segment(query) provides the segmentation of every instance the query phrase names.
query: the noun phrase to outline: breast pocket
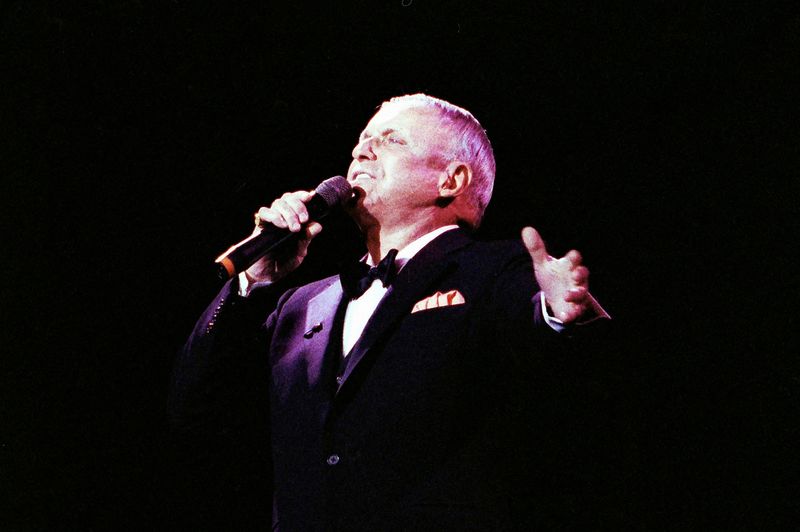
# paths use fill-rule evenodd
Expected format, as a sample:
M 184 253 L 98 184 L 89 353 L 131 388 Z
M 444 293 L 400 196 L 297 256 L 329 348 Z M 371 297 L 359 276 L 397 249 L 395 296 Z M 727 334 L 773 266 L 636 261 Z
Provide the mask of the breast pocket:
M 442 352 L 454 349 L 467 339 L 470 328 L 470 306 L 464 304 L 443 307 L 431 308 L 409 314 L 402 321 L 395 337 L 409 351 L 416 354 Z

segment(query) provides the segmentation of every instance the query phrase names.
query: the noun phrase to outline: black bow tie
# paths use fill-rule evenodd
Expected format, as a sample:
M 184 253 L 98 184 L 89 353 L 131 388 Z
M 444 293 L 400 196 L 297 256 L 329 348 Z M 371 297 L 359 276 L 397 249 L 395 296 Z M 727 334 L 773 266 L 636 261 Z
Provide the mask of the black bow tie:
M 374 280 L 380 279 L 384 287 L 388 286 L 393 280 L 397 273 L 394 261 L 398 251 L 392 248 L 376 267 L 370 267 L 362 261 L 356 261 L 345 263 L 341 266 L 340 277 L 341 282 L 344 292 L 352 299 L 357 299 L 371 286 Z

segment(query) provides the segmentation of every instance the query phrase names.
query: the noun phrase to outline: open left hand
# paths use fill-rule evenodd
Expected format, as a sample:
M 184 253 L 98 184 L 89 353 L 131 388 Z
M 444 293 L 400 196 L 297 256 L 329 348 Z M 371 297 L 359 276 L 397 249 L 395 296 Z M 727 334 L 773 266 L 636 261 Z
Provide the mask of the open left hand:
M 588 291 L 588 282 L 589 270 L 581 264 L 582 258 L 580 252 L 571 249 L 564 257 L 558 259 L 548 254 L 543 241 L 541 237 L 533 227 L 525 227 L 522 231 L 522 238 L 525 245 L 532 258 L 536 281 L 545 295 L 545 299 L 554 316 L 566 324 L 575 321 L 591 307 L 591 297 Z

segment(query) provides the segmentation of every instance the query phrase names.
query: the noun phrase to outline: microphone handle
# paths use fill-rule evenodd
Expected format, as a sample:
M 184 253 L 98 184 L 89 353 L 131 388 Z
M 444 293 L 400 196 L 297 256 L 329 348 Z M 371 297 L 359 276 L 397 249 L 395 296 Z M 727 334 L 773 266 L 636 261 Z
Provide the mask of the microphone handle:
M 286 229 L 281 229 L 271 225 L 265 226 L 260 233 L 237 244 L 222 257 L 216 261 L 218 265 L 218 278 L 225 280 L 231 278 L 248 268 L 262 257 L 272 252 L 283 244 L 291 240 L 297 241 L 303 233 L 305 228 L 305 223 L 299 233 L 293 233 Z M 265 240 L 271 240 L 276 239 L 265 248 Z

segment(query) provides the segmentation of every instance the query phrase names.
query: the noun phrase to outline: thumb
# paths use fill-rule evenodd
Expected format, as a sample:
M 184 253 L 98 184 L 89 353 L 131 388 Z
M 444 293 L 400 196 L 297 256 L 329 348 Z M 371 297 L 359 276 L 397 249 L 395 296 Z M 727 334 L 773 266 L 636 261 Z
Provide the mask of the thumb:
M 522 229 L 522 239 L 524 244 L 531 256 L 534 263 L 539 264 L 544 262 L 548 259 L 548 254 L 545 247 L 544 242 L 538 232 L 532 227 L 529 226 Z
M 312 239 L 322 231 L 322 225 L 317 222 L 311 222 L 306 226 L 305 235 L 297 244 L 297 251 L 298 257 L 301 261 L 307 254 L 308 248 Z
M 312 239 L 319 234 L 322 230 L 322 225 L 317 222 L 312 222 L 307 225 L 306 230 L 306 239 L 310 241 Z

